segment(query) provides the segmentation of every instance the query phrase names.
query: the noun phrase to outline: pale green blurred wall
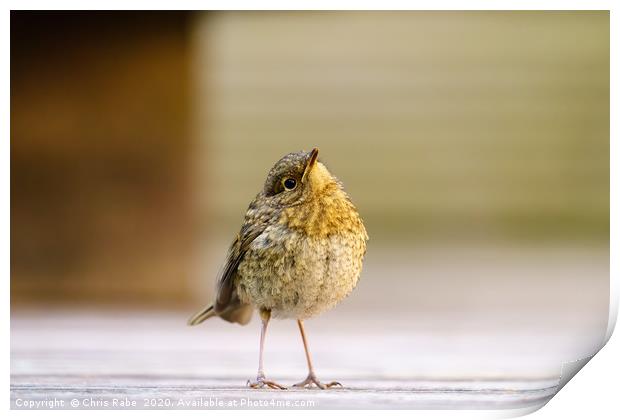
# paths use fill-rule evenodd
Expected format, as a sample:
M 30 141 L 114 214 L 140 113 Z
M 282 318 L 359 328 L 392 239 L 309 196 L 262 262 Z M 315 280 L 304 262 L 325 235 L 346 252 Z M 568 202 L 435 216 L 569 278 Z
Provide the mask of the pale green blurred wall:
M 609 216 L 609 13 L 603 12 L 214 12 L 199 16 L 193 36 L 195 91 L 194 133 L 199 150 L 195 156 L 204 222 L 229 235 L 236 231 L 249 201 L 256 195 L 271 164 L 286 152 L 319 146 L 323 160 L 343 181 L 364 216 L 372 239 L 441 240 L 454 237 L 504 239 L 535 238 L 608 240 Z

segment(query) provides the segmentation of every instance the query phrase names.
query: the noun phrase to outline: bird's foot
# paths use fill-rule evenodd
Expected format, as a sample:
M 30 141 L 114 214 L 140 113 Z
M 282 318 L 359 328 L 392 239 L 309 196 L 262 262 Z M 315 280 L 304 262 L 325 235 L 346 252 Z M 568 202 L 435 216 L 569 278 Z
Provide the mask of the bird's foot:
M 273 389 L 277 389 L 282 390 L 286 389 L 286 387 L 267 379 L 263 376 L 259 375 L 256 380 L 257 381 L 253 382 L 249 380 L 247 382 L 247 386 L 254 389 L 258 389 L 267 387 Z
M 339 387 L 343 387 L 341 383 L 336 381 L 333 381 L 329 383 L 323 383 L 319 381 L 313 372 L 311 372 L 304 381 L 298 383 L 293 385 L 294 388 L 304 388 L 308 387 L 310 388 L 314 385 L 321 389 L 327 389 L 338 386 Z

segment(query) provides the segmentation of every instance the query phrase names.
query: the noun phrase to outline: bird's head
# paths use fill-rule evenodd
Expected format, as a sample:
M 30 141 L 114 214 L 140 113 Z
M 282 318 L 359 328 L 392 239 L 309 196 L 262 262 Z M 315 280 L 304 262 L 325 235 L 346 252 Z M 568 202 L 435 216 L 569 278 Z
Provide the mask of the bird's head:
M 318 160 L 318 148 L 314 148 L 311 152 L 302 151 L 290 153 L 281 158 L 271 169 L 265 182 L 263 194 L 277 206 L 286 207 L 295 205 L 312 200 L 324 191 L 327 187 L 338 183 L 323 164 Z

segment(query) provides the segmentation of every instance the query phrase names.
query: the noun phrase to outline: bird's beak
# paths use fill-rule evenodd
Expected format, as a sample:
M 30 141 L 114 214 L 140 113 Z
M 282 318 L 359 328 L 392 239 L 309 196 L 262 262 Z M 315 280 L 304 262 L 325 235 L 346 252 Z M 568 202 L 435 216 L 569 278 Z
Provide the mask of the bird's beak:
M 314 148 L 310 153 L 310 155 L 305 168 L 301 181 L 303 183 L 306 179 L 308 175 L 315 165 L 318 158 L 319 149 L 318 148 Z

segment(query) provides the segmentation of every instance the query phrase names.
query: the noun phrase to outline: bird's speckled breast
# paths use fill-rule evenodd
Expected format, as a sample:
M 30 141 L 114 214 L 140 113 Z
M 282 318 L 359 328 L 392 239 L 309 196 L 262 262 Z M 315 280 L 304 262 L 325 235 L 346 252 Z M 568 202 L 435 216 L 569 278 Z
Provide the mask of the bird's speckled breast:
M 353 205 L 348 200 L 344 203 L 337 201 L 305 209 L 298 208 L 283 212 L 278 223 L 271 225 L 258 237 L 254 240 L 238 268 L 237 290 L 242 301 L 253 304 L 257 308 L 271 309 L 273 317 L 305 319 L 318 314 L 334 306 L 348 295 L 355 288 L 361 272 L 367 237 L 364 227 Z M 305 218 L 304 223 L 297 223 L 300 217 Z M 347 210 L 343 213 L 334 213 L 335 210 Z

